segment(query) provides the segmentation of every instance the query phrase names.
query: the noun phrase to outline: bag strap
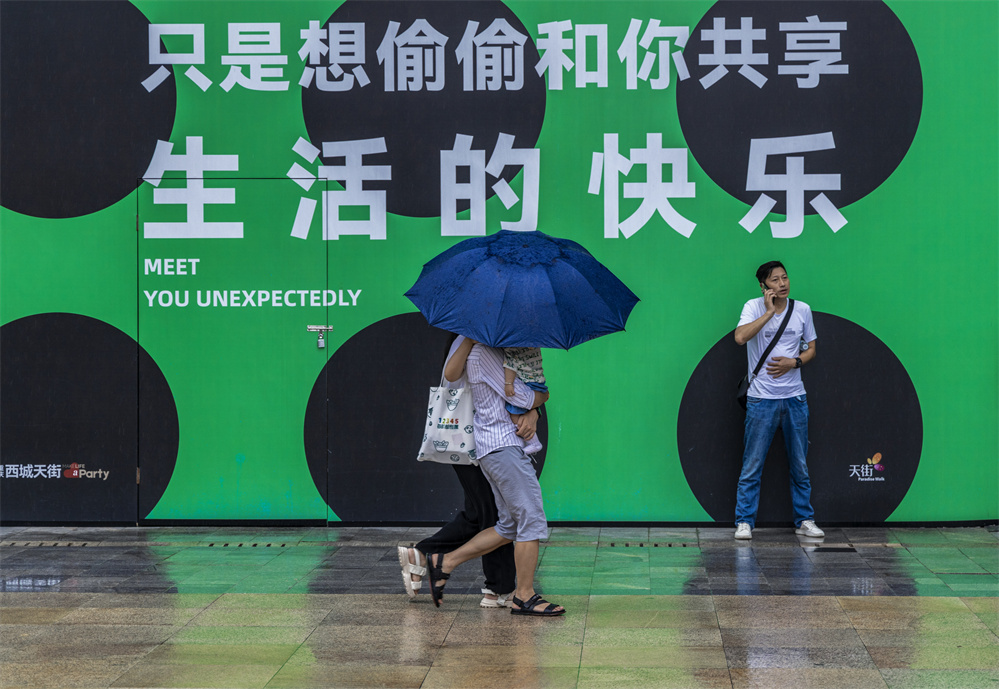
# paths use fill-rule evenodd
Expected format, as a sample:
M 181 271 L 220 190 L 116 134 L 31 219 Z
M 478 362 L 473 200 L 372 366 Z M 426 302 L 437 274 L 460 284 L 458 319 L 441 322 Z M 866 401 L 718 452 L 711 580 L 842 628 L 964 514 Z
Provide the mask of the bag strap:
M 761 356 L 756 366 L 750 379 L 750 383 L 756 377 L 763 363 L 783 334 L 790 319 L 794 306 L 794 299 L 788 299 L 788 306 L 784 319 L 774 337 Z

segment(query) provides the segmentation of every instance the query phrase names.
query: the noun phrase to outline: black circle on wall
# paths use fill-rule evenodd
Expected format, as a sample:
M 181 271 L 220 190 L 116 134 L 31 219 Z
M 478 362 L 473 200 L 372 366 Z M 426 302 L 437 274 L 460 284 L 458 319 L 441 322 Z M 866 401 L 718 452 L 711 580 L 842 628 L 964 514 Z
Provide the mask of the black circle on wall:
M 452 468 L 443 464 L 416 461 L 425 422 L 429 388 L 438 386 L 451 334 L 428 325 L 421 313 L 408 313 L 385 318 L 356 333 L 331 356 L 312 389 L 305 414 L 304 435 L 306 456 L 315 485 L 331 509 L 342 521 L 380 522 L 446 521 L 463 506 L 463 493 Z M 547 446 L 547 415 L 542 416 L 537 429 L 542 444 Z M 543 467 L 546 449 L 534 456 L 539 477 Z
M 923 425 L 918 397 L 906 370 L 891 350 L 873 334 L 853 322 L 827 313 L 813 312 L 817 338 L 817 356 L 802 372 L 809 408 L 809 437 L 808 464 L 816 519 L 821 523 L 870 523 L 885 521 L 903 500 L 915 475 L 921 454 Z M 693 371 L 683 394 L 677 424 L 677 439 L 681 465 L 692 492 L 714 521 L 734 522 L 737 484 L 742 462 L 745 413 L 735 400 L 736 383 L 747 370 L 746 349 L 735 344 L 733 333 L 728 333 L 711 348 Z M 786 525 L 792 520 L 787 457 L 782 434 L 778 430 L 765 463 L 757 523 Z M 872 458 L 882 469 L 867 461 Z
M 840 209 L 871 193 L 891 175 L 909 150 L 920 120 L 923 87 L 918 56 L 905 27 L 887 5 L 879 0 L 831 0 L 745 1 L 723 0 L 714 4 L 694 29 L 683 53 L 691 76 L 677 85 L 677 111 L 688 149 L 709 177 L 729 194 L 752 206 L 762 192 L 746 190 L 751 140 L 832 133 L 835 149 L 791 154 L 803 157 L 805 174 L 840 174 L 841 190 L 822 192 Z M 768 63 L 749 66 L 767 80 L 760 88 L 739 72 L 739 64 L 727 66 L 727 73 L 707 88 L 700 82 L 718 66 L 698 63 L 714 53 L 714 44 L 701 32 L 712 29 L 716 20 L 723 19 L 728 30 L 738 28 L 743 17 L 751 18 L 753 29 L 766 31 L 765 39 L 752 42 L 752 52 L 767 56 Z M 849 74 L 821 74 L 814 88 L 799 88 L 797 74 L 779 74 L 780 66 L 802 66 L 811 60 L 785 59 L 785 53 L 810 51 L 841 53 L 840 59 L 832 64 L 848 66 Z M 812 15 L 824 23 L 846 23 L 846 30 L 781 31 L 781 22 L 802 24 Z M 766 174 L 782 174 L 786 171 L 785 155 L 767 159 Z M 791 34 L 813 34 L 811 48 L 807 42 L 796 51 L 787 51 Z M 777 202 L 772 212 L 786 214 L 786 193 L 764 192 Z M 819 33 L 838 36 L 839 48 L 824 47 Z M 816 213 L 809 203 L 820 192 L 806 191 L 805 214 Z M 729 53 L 738 52 L 739 43 L 734 38 L 726 45 Z
M 141 83 L 159 68 L 148 63 L 148 19 L 128 1 L 62 1 L 4 0 L 0 5 L 0 177 L 0 196 L 3 206 L 18 213 L 45 218 L 75 217 L 99 211 L 121 200 L 136 188 L 152 157 L 158 139 L 170 139 L 176 108 L 176 83 L 170 77 L 150 93 Z
M 312 144 L 321 149 L 323 142 L 350 141 L 385 137 L 387 153 L 365 156 L 364 165 L 391 165 L 391 181 L 364 181 L 364 189 L 386 190 L 387 211 L 409 217 L 435 217 L 440 215 L 440 151 L 454 148 L 456 134 L 473 136 L 472 149 L 485 151 L 487 164 L 500 132 L 514 136 L 514 149 L 535 147 L 545 118 L 546 84 L 533 67 L 540 58 L 529 32 L 512 11 L 499 1 L 442 0 L 428 3 L 399 0 L 368 2 L 345 1 L 326 22 L 356 22 L 365 25 L 365 72 L 371 83 L 361 87 L 356 81 L 350 91 L 322 91 L 313 83 L 302 91 L 304 121 Z M 512 28 L 527 37 L 523 47 L 523 84 L 519 90 L 463 90 L 463 69 L 455 53 L 470 21 L 478 22 L 478 32 L 482 32 L 497 19 L 504 19 Z M 433 29 L 448 38 L 444 48 L 445 83 L 442 90 L 388 91 L 384 88 L 385 66 L 376 54 L 391 21 L 399 23 L 399 34 L 407 31 L 417 19 L 426 20 Z M 500 176 L 509 182 L 522 168 L 508 165 Z M 494 180 L 486 175 L 486 198 L 492 197 Z
M 155 362 L 131 337 L 101 320 L 70 313 L 44 313 L 15 320 L 0 327 L 0 394 L 5 402 L 0 409 L 0 433 L 5 476 L 0 481 L 0 510 L 5 521 L 134 522 L 147 516 L 162 496 L 175 468 L 179 441 L 178 417 L 171 389 Z M 45 476 L 26 477 L 5 475 L 9 466 L 45 467 Z M 141 468 L 141 484 L 136 487 L 136 469 Z M 59 466 L 54 476 L 49 474 L 49 466 Z

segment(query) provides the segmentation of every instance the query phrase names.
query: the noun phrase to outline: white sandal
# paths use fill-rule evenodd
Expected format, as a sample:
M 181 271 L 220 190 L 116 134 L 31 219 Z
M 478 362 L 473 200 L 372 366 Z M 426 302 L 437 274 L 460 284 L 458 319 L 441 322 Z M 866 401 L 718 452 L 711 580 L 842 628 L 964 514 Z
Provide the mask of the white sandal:
M 398 546 L 397 551 L 405 589 L 407 594 L 410 598 L 415 598 L 417 593 L 422 587 L 422 578 L 426 576 L 428 571 L 426 567 L 418 564 L 423 557 L 422 553 L 414 548 Z M 414 564 L 410 557 L 410 550 L 416 552 L 416 563 Z M 418 575 L 421 579 L 417 580 L 412 577 Z
M 497 594 L 489 588 L 482 588 L 481 591 L 484 595 L 480 602 L 480 607 L 485 608 L 508 608 L 512 606 L 512 602 L 509 600 L 512 592 L 507 594 Z M 487 598 L 486 595 L 494 595 L 498 597 L 495 599 Z

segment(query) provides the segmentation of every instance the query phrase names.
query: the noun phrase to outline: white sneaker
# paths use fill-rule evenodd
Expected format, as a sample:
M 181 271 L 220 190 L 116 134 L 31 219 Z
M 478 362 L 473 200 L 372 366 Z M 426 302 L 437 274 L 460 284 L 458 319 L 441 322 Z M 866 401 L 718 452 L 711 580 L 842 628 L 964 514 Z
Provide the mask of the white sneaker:
M 825 536 L 825 533 L 811 520 L 806 520 L 801 523 L 801 525 L 795 529 L 795 534 L 815 538 L 821 538 Z
M 752 530 L 748 523 L 744 522 L 739 522 L 737 526 L 734 537 L 739 540 L 748 540 L 752 539 Z
M 493 591 L 487 588 L 482 588 L 481 590 L 483 597 L 480 602 L 480 607 L 487 608 L 507 608 L 512 607 L 512 601 L 508 599 L 512 598 L 512 592 L 505 594 L 497 594 Z M 488 595 L 495 595 L 498 597 L 494 599 L 486 597 Z

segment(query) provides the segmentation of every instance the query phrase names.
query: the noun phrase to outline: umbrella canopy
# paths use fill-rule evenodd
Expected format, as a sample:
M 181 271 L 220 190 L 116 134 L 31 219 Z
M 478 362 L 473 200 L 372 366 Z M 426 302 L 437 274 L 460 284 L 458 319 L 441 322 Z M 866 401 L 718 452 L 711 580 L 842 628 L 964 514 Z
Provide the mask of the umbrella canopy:
M 493 347 L 541 347 L 566 349 L 602 335 L 622 330 L 633 307 L 640 299 L 578 243 L 535 231 L 521 232 L 502 230 L 497 233 L 460 242 L 425 264 L 419 278 L 406 295 L 433 326 L 461 334 Z

